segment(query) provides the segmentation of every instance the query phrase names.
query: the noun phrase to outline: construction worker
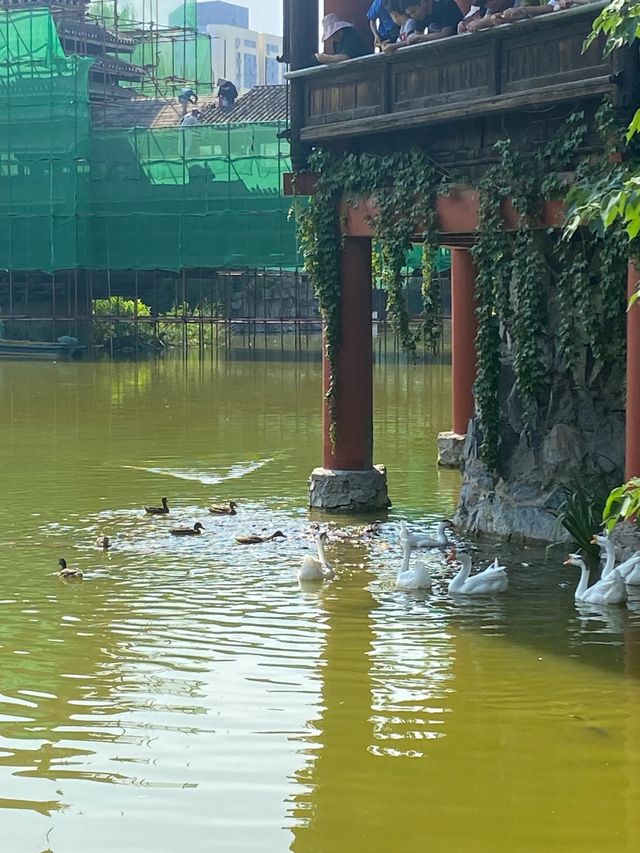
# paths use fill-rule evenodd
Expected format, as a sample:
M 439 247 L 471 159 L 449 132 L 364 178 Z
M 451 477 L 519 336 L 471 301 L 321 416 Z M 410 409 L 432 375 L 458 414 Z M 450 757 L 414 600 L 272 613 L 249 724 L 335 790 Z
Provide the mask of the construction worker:
M 198 101 L 198 97 L 192 88 L 183 88 L 178 96 L 178 100 L 182 108 L 182 116 L 184 117 L 187 113 L 188 108 L 190 104 L 196 105 Z

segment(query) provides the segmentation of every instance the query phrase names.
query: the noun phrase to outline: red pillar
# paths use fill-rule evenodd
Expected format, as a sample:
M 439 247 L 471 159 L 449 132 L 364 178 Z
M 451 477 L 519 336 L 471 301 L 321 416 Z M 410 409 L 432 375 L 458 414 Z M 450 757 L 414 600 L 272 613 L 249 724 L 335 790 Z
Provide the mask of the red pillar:
M 341 268 L 342 291 L 341 322 L 342 338 L 338 360 L 338 388 L 336 402 L 336 444 L 332 451 L 329 431 L 330 427 L 329 407 L 325 401 L 323 412 L 323 467 L 334 470 L 367 470 L 372 468 L 373 450 L 373 405 L 372 376 L 373 358 L 371 312 L 371 238 L 345 237 L 342 253 Z M 329 382 L 329 365 L 325 356 L 323 368 L 323 389 L 326 394 Z
M 636 302 L 627 312 L 627 357 L 626 380 L 626 430 L 625 479 L 629 479 L 640 476 L 640 302 Z M 640 280 L 640 270 L 633 261 L 629 261 L 627 294 L 629 298 L 635 292 L 637 284 Z
M 370 8 L 371 0 L 324 0 L 324 14 L 335 13 L 339 18 L 352 24 L 361 34 L 373 53 L 373 37 L 367 16 L 368 9 Z
M 476 377 L 476 360 L 475 341 L 477 329 L 474 294 L 476 269 L 469 249 L 453 248 L 451 252 L 452 258 L 451 281 L 452 305 L 452 363 L 453 431 L 462 435 L 466 434 L 469 420 L 474 413 L 473 385 Z

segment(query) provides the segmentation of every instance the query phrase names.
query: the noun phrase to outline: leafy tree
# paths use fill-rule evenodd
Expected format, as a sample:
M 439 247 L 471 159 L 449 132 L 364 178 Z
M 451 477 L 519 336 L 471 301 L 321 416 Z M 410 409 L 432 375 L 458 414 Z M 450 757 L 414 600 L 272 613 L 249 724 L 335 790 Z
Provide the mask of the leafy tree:
M 569 211 L 568 230 L 571 235 L 583 222 L 589 222 L 597 229 L 601 231 L 621 222 L 630 240 L 635 240 L 640 234 L 640 162 L 637 157 L 627 156 L 622 163 L 602 169 L 597 173 L 588 173 L 583 175 L 569 195 Z M 602 34 L 606 37 L 605 55 L 640 38 L 640 2 L 632 0 L 613 0 L 600 14 L 594 22 L 593 29 L 584 47 L 587 47 Z M 634 145 L 634 137 L 640 138 L 640 110 L 638 110 L 631 121 L 621 146 Z M 612 126 L 612 143 L 615 148 L 615 133 Z

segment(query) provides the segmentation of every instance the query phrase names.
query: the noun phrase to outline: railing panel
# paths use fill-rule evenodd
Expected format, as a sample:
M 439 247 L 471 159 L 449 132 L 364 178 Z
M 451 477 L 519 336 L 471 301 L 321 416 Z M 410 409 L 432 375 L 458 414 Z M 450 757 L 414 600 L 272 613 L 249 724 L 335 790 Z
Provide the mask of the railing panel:
M 308 87 L 306 117 L 305 125 L 327 124 L 336 121 L 379 115 L 383 109 L 383 91 L 382 74 L 374 75 L 351 76 L 346 80 L 332 80 L 323 85 L 315 82 Z
M 391 66 L 392 88 L 392 108 L 394 112 L 467 100 L 489 95 L 492 72 L 493 43 L 485 42 L 472 44 L 466 39 L 458 44 L 461 49 L 453 56 L 443 50 L 431 53 L 418 49 L 409 51 Z
M 505 93 L 598 77 L 609 73 L 610 60 L 603 57 L 602 43 L 594 42 L 587 50 L 583 51 L 585 40 L 591 28 L 591 18 L 571 27 L 561 26 L 559 21 L 556 28 L 545 27 L 543 31 L 538 33 L 532 29 L 525 35 L 507 38 L 503 37 L 503 53 L 501 67 L 501 91 Z
M 468 135 L 486 132 L 473 126 L 473 122 L 500 121 L 500 115 L 513 116 L 520 111 L 523 121 L 533 108 L 545 109 L 568 103 L 588 103 L 593 112 L 602 96 L 611 95 L 616 107 L 634 109 L 640 97 L 638 49 L 634 47 L 624 48 L 604 58 L 600 41 L 583 50 L 594 19 L 606 3 L 595 2 L 585 6 L 475 33 L 406 48 L 389 55 L 368 56 L 327 67 L 301 70 L 288 75 L 292 83 L 292 101 L 304 95 L 304 124 L 293 126 L 293 137 L 311 145 L 324 141 L 415 131 L 462 122 Z M 475 138 L 462 148 L 478 150 Z

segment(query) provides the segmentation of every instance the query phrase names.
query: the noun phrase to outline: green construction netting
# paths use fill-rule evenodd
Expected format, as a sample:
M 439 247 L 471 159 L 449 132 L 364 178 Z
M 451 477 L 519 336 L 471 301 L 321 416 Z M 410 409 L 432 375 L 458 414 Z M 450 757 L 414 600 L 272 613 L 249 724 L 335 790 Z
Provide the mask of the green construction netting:
M 154 80 L 146 79 L 137 87 L 143 93 L 154 97 L 158 95 L 176 97 L 185 86 L 187 80 L 200 95 L 212 93 L 215 87 L 212 75 L 211 38 L 206 35 L 195 33 L 174 41 L 163 41 L 151 34 L 138 44 L 132 54 L 132 62 L 142 67 L 152 65 L 155 69 Z
M 185 267 L 292 266 L 297 263 L 294 223 L 289 218 L 290 202 L 281 195 L 282 173 L 290 170 L 288 146 L 279 140 L 280 123 L 235 126 L 207 125 L 184 128 L 103 130 L 91 129 L 88 81 L 92 60 L 65 56 L 48 9 L 0 14 L 0 214 L 4 225 L 0 232 L 0 268 L 50 270 L 84 267 L 91 269 L 180 269 Z

